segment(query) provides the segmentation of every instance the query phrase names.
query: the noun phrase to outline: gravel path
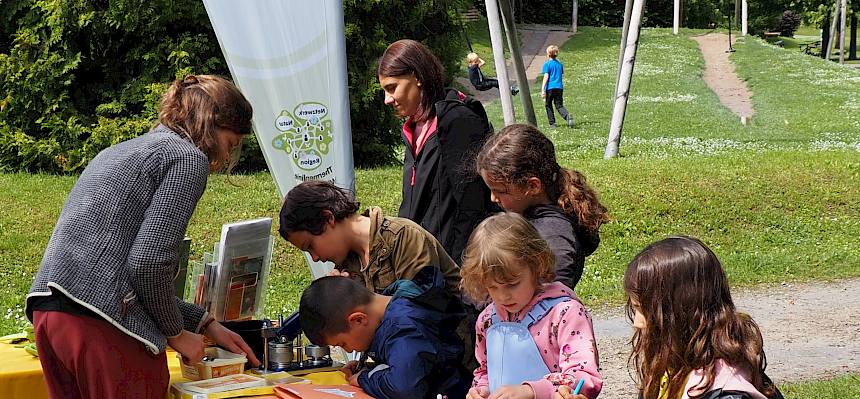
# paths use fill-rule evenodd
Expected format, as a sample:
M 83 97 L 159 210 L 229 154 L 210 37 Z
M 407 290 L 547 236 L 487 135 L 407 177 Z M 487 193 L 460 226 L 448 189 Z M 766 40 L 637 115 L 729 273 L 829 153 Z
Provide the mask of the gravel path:
M 721 103 L 741 118 L 752 118 L 754 111 L 751 100 L 751 93 L 747 87 L 745 82 L 739 79 L 735 72 L 734 64 L 729 60 L 729 55 L 726 51 L 728 47 L 728 36 L 720 33 L 711 33 L 706 35 L 690 37 L 697 41 L 705 59 L 705 69 L 703 77 L 704 81 L 717 95 Z

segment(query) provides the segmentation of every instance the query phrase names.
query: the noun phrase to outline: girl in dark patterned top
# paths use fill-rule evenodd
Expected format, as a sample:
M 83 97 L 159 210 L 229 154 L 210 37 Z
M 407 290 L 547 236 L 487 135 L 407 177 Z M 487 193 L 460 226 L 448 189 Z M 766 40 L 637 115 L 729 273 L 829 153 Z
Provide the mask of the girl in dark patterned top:
M 203 356 L 203 335 L 235 353 L 244 353 L 254 366 L 260 363 L 240 336 L 228 330 L 199 307 L 183 302 L 174 295 L 173 279 L 177 271 L 179 247 L 196 204 L 204 191 L 210 171 L 228 170 L 238 159 L 237 152 L 243 137 L 251 132 L 252 106 L 232 83 L 216 76 L 199 75 L 175 81 L 162 99 L 158 125 L 150 132 L 103 150 L 87 166 L 69 193 L 27 298 L 27 315 L 34 324 L 38 350 L 50 394 L 55 398 L 164 398 L 169 382 L 165 349 L 168 345 L 180 353 L 187 364 L 198 363 Z
M 535 127 L 522 124 L 514 124 L 504 128 L 485 143 L 477 158 L 478 171 L 491 190 L 492 199 L 507 211 L 519 213 L 529 220 L 552 248 L 556 262 L 555 269 L 556 279 L 574 290 L 583 273 L 585 258 L 595 251 L 600 242 L 599 229 L 602 224 L 609 220 L 607 210 L 600 202 L 597 193 L 587 184 L 585 176 L 576 170 L 562 168 L 557 162 L 553 143 Z

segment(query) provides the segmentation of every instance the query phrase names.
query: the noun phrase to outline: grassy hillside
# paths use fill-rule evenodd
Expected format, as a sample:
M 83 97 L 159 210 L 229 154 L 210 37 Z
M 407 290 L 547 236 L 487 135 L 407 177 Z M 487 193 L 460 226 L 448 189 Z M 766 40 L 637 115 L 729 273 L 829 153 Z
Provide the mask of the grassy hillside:
M 565 65 L 565 103 L 577 118 L 577 128 L 548 129 L 542 107 L 537 109 L 539 127 L 555 141 L 562 165 L 584 171 L 612 214 L 613 221 L 603 227 L 601 248 L 587 260 L 586 273 L 576 291 L 591 305 L 616 304 L 623 298 L 619 281 L 627 262 L 646 244 L 672 234 L 691 234 L 702 238 L 721 257 L 735 286 L 798 280 L 822 280 L 860 275 L 860 258 L 855 241 L 860 234 L 860 136 L 856 110 L 860 105 L 860 73 L 752 39 L 737 44 L 733 57 L 739 74 L 751 86 L 756 113 L 752 126 L 742 127 L 701 80 L 703 61 L 695 42 L 685 37 L 702 32 L 685 31 L 677 37 L 662 29 L 643 29 L 641 52 L 637 63 L 619 159 L 602 160 L 609 123 L 617 57 L 618 29 L 585 28 L 562 48 L 560 59 Z M 0 209 L 0 291 L 0 334 L 16 331 L 24 325 L 22 303 L 66 195 L 76 178 L 38 175 L 0 174 L 0 191 L 4 192 Z M 278 217 L 279 197 L 269 174 L 233 177 L 239 187 L 229 185 L 223 176 L 214 176 L 188 228 L 193 241 L 192 258 L 199 258 L 219 237 L 221 223 L 262 216 Z M 280 238 L 276 243 L 268 310 L 269 316 L 295 309 L 300 291 L 311 279 L 301 255 Z M 357 171 L 358 197 L 364 205 L 379 205 L 393 214 L 400 199 L 400 170 L 393 167 Z M 503 126 L 499 104 L 487 106 L 496 128 Z M 534 102 L 541 104 L 533 86 Z

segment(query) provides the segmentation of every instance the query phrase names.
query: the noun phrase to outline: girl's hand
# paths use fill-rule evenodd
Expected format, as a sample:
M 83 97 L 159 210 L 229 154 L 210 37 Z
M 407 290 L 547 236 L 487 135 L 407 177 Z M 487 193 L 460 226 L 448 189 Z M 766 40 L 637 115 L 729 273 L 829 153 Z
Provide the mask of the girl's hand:
M 563 385 L 559 386 L 557 392 L 553 395 L 553 399 L 589 399 L 585 395 L 579 394 L 573 395 L 572 390 L 570 386 Z
M 522 384 L 520 385 L 505 385 L 496 390 L 488 399 L 534 399 L 534 392 L 530 385 Z
M 241 336 L 225 327 L 217 321 L 211 322 L 203 333 L 219 345 L 232 352 L 238 354 L 244 354 L 253 367 L 258 367 L 261 363 L 256 357 L 254 353 Z M 201 338 L 201 347 L 202 345 L 202 336 Z
M 489 395 L 489 388 L 486 386 L 480 386 L 476 387 L 471 387 L 467 394 L 466 399 L 486 399 Z
M 192 365 L 200 362 L 204 356 L 203 337 L 204 336 L 184 330 L 177 336 L 175 337 L 168 338 L 168 345 L 182 355 L 182 362 L 188 365 Z

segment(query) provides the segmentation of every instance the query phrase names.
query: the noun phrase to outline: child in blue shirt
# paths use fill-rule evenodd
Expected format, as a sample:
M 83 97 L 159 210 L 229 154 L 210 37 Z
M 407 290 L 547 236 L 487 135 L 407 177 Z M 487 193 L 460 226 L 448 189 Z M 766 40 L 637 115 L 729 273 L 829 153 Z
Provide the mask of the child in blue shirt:
M 343 370 L 351 385 L 359 387 L 376 399 L 401 398 L 425 398 L 434 399 L 440 394 L 451 399 L 464 398 L 471 384 L 471 375 L 461 364 L 465 346 L 456 331 L 464 314 L 460 301 L 454 298 L 446 291 L 444 277 L 437 267 L 429 266 L 424 268 L 411 280 L 399 280 L 390 286 L 380 295 L 369 291 L 364 285 L 349 278 L 340 276 L 323 277 L 313 282 L 302 294 L 299 311 L 301 326 L 307 337 L 313 344 L 339 346 L 348 351 L 361 351 L 374 361 L 374 367 L 368 369 L 358 362 L 350 362 Z
M 550 59 L 545 62 L 542 69 L 542 73 L 544 76 L 541 92 L 541 97 L 545 99 L 545 107 L 549 123 L 551 127 L 556 128 L 556 123 L 553 108 L 553 103 L 561 116 L 566 120 L 569 127 L 573 127 L 574 121 L 572 116 L 566 109 L 563 104 L 563 81 L 562 81 L 564 69 L 562 64 L 557 59 L 559 48 L 555 45 L 550 45 L 546 50 L 547 55 Z

